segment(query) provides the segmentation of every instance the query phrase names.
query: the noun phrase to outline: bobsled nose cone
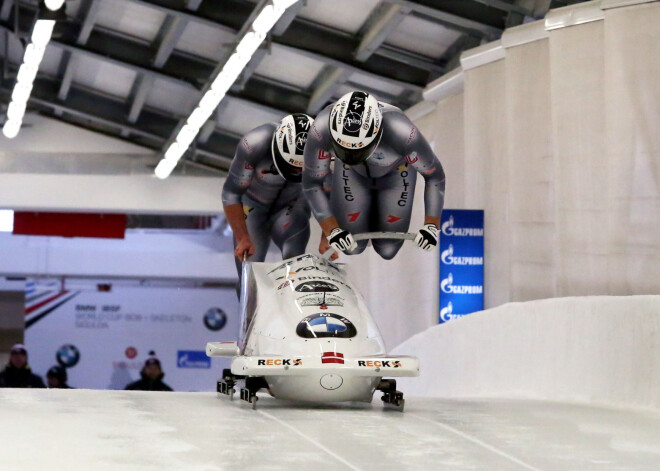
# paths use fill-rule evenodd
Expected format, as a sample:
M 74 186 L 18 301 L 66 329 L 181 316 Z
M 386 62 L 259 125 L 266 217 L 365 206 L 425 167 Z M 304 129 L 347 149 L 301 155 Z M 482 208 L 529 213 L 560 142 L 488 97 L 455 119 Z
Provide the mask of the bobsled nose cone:
M 335 390 L 339 388 L 343 383 L 343 379 L 340 375 L 334 374 L 326 374 L 320 378 L 320 383 L 323 388 L 329 390 Z

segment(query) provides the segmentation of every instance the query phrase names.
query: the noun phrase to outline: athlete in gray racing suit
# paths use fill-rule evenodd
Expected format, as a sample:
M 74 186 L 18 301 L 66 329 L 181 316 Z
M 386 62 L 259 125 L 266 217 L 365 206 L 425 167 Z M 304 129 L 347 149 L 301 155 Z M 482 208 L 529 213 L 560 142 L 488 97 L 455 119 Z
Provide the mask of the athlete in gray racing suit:
M 222 199 L 226 217 L 234 233 L 234 244 L 237 268 L 240 276 L 244 252 L 250 261 L 264 261 L 271 238 L 280 249 L 284 259 L 303 254 L 310 236 L 309 218 L 310 211 L 302 192 L 301 178 L 302 166 L 302 155 L 309 127 L 313 120 L 303 113 L 286 116 L 280 123 L 264 124 L 247 133 L 241 140 L 238 146 L 222 191 Z
M 377 101 L 374 97 L 364 92 L 353 92 L 344 96 L 336 103 L 325 108 L 315 119 L 305 149 L 303 179 L 304 193 L 331 246 L 350 254 L 362 253 L 368 242 L 364 240 L 356 244 L 351 234 L 373 231 L 404 232 L 409 228 L 417 171 L 425 180 L 424 198 L 425 204 L 425 221 L 415 240 L 418 246 L 429 251 L 434 249 L 438 242 L 438 228 L 444 201 L 445 175 L 441 164 L 420 132 L 400 109 Z M 371 241 L 378 254 L 385 259 L 393 259 L 404 241 L 381 239 Z M 322 188 L 324 179 L 328 174 L 332 154 L 337 157 L 332 178 L 332 190 L 329 200 Z

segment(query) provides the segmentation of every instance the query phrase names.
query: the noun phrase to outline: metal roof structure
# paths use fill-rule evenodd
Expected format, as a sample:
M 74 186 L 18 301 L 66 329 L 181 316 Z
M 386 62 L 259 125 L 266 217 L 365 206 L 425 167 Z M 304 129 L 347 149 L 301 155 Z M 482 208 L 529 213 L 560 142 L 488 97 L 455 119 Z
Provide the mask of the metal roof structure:
M 305 112 L 314 116 L 322 107 L 353 89 L 360 89 L 373 93 L 381 100 L 406 109 L 421 100 L 421 92 L 429 82 L 456 67 L 462 51 L 499 38 L 505 28 L 544 16 L 549 9 L 581 2 L 567 0 L 301 0 L 284 15 L 200 133 L 184 160 L 219 172 L 227 169 L 241 135 L 264 122 L 277 121 L 290 112 Z M 40 68 L 29 103 L 30 109 L 63 121 L 161 151 L 195 107 L 214 69 L 228 59 L 238 35 L 264 0 L 66 0 L 66 21 L 58 21 Z M 38 7 L 37 0 L 2 0 L 0 7 L 0 47 L 3 71 L 0 87 L 0 99 L 7 104 Z

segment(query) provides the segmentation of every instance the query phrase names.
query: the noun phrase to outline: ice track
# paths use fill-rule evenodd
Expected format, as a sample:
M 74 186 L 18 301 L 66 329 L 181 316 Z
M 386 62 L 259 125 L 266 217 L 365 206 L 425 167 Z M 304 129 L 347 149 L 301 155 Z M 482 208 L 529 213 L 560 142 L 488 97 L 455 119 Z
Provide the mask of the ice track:
M 591 471 L 658 471 L 660 460 L 660 414 L 652 411 L 602 408 L 543 402 L 468 400 L 460 401 L 407 397 L 405 413 L 383 410 L 377 396 L 372 404 L 303 407 L 261 395 L 256 412 L 245 402 L 216 397 L 214 393 L 159 393 L 79 390 L 22 390 L 0 389 L 0 468 L 4 471 L 79 470 L 112 471 L 213 470 L 386 470 Z

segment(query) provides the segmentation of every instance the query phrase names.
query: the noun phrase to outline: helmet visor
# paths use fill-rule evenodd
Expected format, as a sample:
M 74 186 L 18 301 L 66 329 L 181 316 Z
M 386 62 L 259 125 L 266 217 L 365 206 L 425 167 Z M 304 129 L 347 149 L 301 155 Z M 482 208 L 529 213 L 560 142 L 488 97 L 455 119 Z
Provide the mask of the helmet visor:
M 342 146 L 333 140 L 332 141 L 333 149 L 337 158 L 347 165 L 357 165 L 365 162 L 373 153 L 376 149 L 380 141 L 382 134 L 382 128 L 381 130 L 376 138 L 371 141 L 368 145 L 361 148 L 350 149 Z

